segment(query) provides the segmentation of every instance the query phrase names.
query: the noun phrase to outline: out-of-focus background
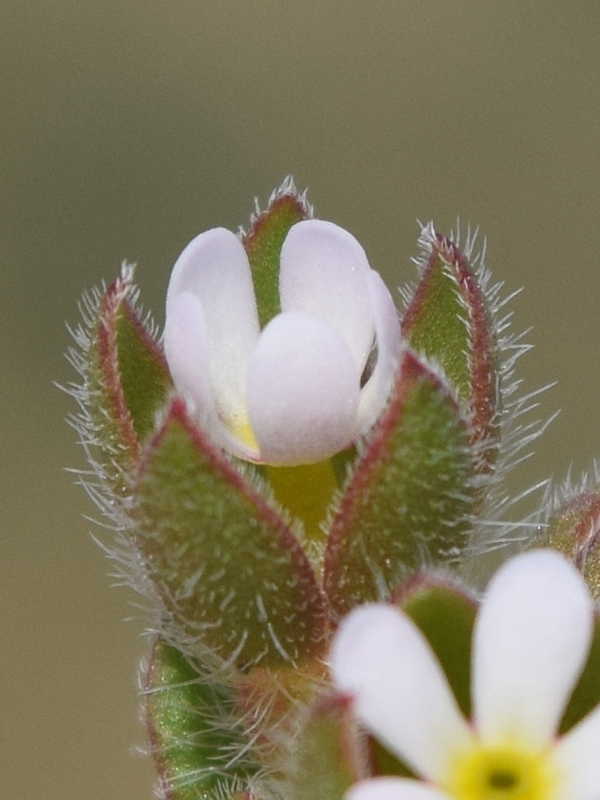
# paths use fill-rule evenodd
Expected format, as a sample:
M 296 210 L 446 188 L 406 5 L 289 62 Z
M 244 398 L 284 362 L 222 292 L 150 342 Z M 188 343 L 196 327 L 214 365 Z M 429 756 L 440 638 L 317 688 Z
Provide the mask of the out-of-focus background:
M 193 235 L 212 226 L 245 224 L 256 194 L 263 202 L 289 171 L 308 192 L 318 214 L 353 231 L 391 287 L 411 278 L 418 218 L 447 231 L 457 218 L 479 224 L 489 239 L 488 262 L 510 290 L 526 286 L 514 304 L 517 327 L 534 326 L 529 338 L 536 348 L 520 362 L 529 389 L 558 379 L 543 401 L 542 415 L 564 409 L 513 484 L 516 490 L 551 473 L 562 480 L 570 464 L 582 471 L 600 451 L 598 417 L 600 153 L 600 5 L 595 1 L 379 0 L 128 0 L 4 0 L 0 28 L 0 323 L 1 393 L 0 526 L 0 771 L 3 796 L 22 800 L 140 800 L 151 797 L 152 769 L 130 749 L 145 742 L 136 717 L 136 662 L 143 651 L 142 624 L 125 591 L 109 589 L 108 565 L 88 534 L 93 526 L 82 517 L 94 511 L 62 467 L 84 465 L 64 418 L 74 404 L 51 385 L 74 377 L 61 355 L 70 343 L 64 321 L 77 322 L 76 304 L 82 289 L 115 277 L 123 258 L 138 262 L 144 300 L 161 322 L 164 291 L 173 259 Z

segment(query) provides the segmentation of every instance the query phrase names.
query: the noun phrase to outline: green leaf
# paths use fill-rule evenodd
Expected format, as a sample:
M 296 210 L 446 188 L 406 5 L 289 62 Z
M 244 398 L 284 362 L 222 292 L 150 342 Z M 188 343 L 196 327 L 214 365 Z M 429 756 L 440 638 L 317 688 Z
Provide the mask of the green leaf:
M 292 774 L 287 776 L 288 787 L 285 796 L 291 800 L 341 800 L 347 789 L 364 775 L 364 757 L 361 752 L 358 732 L 350 711 L 350 699 L 338 696 L 320 698 L 313 708 L 304 726 L 297 737 L 292 765 Z
M 279 273 L 281 248 L 290 228 L 295 224 L 307 218 L 309 214 L 309 207 L 302 197 L 297 194 L 291 182 L 286 182 L 282 188 L 272 196 L 267 210 L 253 219 L 251 229 L 242 240 L 249 259 L 257 303 L 260 327 L 264 328 L 267 323 L 281 311 L 279 293 Z
M 182 400 L 173 401 L 164 424 L 148 449 L 139 481 L 136 514 L 138 524 L 136 542 L 145 559 L 147 572 L 170 615 L 195 653 L 207 648 L 242 667 L 293 664 L 320 651 L 325 627 L 324 602 L 313 571 L 299 543 L 278 512 L 264 498 L 257 488 L 258 477 L 252 485 L 188 418 Z
M 331 603 L 339 613 L 345 613 L 356 604 L 384 597 L 408 575 L 427 565 L 447 564 L 459 561 L 469 543 L 471 525 L 469 516 L 474 506 L 473 465 L 466 424 L 448 387 L 410 351 L 405 351 L 401 359 L 389 403 L 358 462 L 333 516 L 324 563 L 324 586 Z
M 492 441 L 498 437 L 497 413 L 499 408 L 496 342 L 484 294 L 467 260 L 455 245 L 447 238 L 435 233 L 431 225 L 424 229 L 420 241 L 424 250 L 417 287 L 402 321 L 402 334 L 414 350 L 442 367 L 446 376 L 458 395 L 465 409 L 470 415 L 474 441 L 485 441 L 484 465 L 494 459 L 496 454 Z
M 564 733 L 571 728 L 600 703 L 600 619 L 597 613 L 595 619 L 594 631 L 587 663 L 571 697 L 560 726 L 560 734 Z
M 152 752 L 159 777 L 161 789 L 168 800 L 216 800 L 247 787 L 247 779 L 258 771 L 259 765 L 253 760 L 248 738 L 244 735 L 242 726 L 235 724 L 235 706 L 230 688 L 210 681 L 202 672 L 201 668 L 159 637 L 154 644 L 144 686 L 144 707 Z
M 448 580 L 435 575 L 421 573 L 402 587 L 395 599 L 398 604 L 413 620 L 424 634 L 443 668 L 458 703 L 465 717 L 469 718 L 471 711 L 471 644 L 473 627 L 477 610 L 476 602 Z

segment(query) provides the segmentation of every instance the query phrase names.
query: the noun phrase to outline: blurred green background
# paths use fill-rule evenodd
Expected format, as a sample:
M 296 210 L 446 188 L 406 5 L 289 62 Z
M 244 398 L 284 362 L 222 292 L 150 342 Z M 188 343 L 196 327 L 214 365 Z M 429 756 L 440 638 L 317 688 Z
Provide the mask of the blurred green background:
M 518 328 L 534 326 L 529 338 L 537 347 L 520 362 L 529 389 L 556 379 L 560 382 L 544 399 L 542 414 L 564 409 L 513 483 L 516 489 L 551 473 L 562 479 L 572 461 L 577 472 L 600 453 L 600 433 L 596 425 L 600 380 L 597 363 L 600 334 L 598 257 L 600 105 L 600 5 L 596 2 L 513 2 L 405 0 L 286 0 L 94 0 L 3 0 L 0 30 L 0 158 L 2 426 L 1 501 L 0 771 L 4 797 L 47 800 L 139 800 L 152 796 L 150 764 L 130 751 L 145 740 L 136 718 L 136 662 L 143 651 L 143 623 L 124 590 L 110 590 L 109 567 L 87 533 L 94 527 L 82 517 L 95 512 L 61 467 L 84 465 L 64 418 L 74 405 L 51 385 L 74 377 L 61 355 L 69 343 L 64 321 L 77 322 L 76 303 L 82 289 L 115 277 L 123 258 L 138 262 L 144 300 L 160 320 L 168 272 L 179 251 L 195 233 L 218 224 L 234 228 L 246 221 L 256 194 L 264 204 L 271 189 L 292 171 L 321 216 L 352 230 L 392 287 L 411 277 L 418 217 L 448 231 L 456 219 L 480 225 L 489 240 L 488 262 L 510 290 L 526 286 L 514 306 Z

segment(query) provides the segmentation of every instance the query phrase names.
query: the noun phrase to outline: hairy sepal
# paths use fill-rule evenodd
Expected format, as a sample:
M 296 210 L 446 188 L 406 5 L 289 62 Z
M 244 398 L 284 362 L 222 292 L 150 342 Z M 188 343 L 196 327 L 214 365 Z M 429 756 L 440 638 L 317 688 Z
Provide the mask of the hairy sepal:
M 406 350 L 401 357 L 388 405 L 358 460 L 332 518 L 324 563 L 324 585 L 327 596 L 337 613 L 345 613 L 358 603 L 387 598 L 390 591 L 409 575 L 426 566 L 459 562 L 469 547 L 472 514 L 475 499 L 473 458 L 468 427 L 453 394 L 441 377 L 423 363 L 413 352 Z
M 267 323 L 281 311 L 279 293 L 280 254 L 283 243 L 291 227 L 295 224 L 312 216 L 312 210 L 304 196 L 298 193 L 291 177 L 286 179 L 280 188 L 272 194 L 266 210 L 262 212 L 258 210 L 251 220 L 250 228 L 241 238 L 249 260 L 255 292 L 260 326 L 264 328 Z
M 478 605 L 475 599 L 468 593 L 450 575 L 440 572 L 422 572 L 409 578 L 393 593 L 392 602 L 403 610 L 416 624 L 425 636 L 444 671 L 459 706 L 465 717 L 469 718 L 471 710 L 470 686 L 471 678 L 471 644 L 473 628 Z M 415 774 L 407 766 L 375 739 L 369 738 L 372 775 L 395 775 L 414 778 Z
M 426 571 L 411 577 L 396 590 L 392 599 L 417 625 L 424 634 L 443 668 L 458 703 L 465 717 L 470 717 L 471 709 L 470 687 L 471 683 L 471 639 L 478 603 L 456 580 L 446 574 Z
M 85 298 L 83 303 L 84 323 L 74 334 L 78 347 L 70 351 L 69 358 L 82 377 L 82 385 L 69 388 L 80 405 L 80 413 L 71 420 L 78 432 L 100 484 L 101 491 L 117 499 L 129 497 L 130 479 L 143 443 L 152 433 L 157 415 L 165 403 L 171 384 L 169 372 L 162 352 L 152 336 L 152 324 L 141 320 L 136 309 L 138 292 L 133 282 L 133 266 L 124 266 L 120 277 L 101 293 L 97 292 Z
M 557 550 L 570 559 L 583 575 L 595 600 L 600 599 L 600 494 L 597 483 L 591 484 L 584 478 L 583 485 L 578 489 L 574 490 L 566 486 L 554 500 L 546 514 L 547 524 L 541 526 L 538 533 L 530 542 L 531 547 L 548 547 Z
M 136 541 L 145 563 L 146 572 L 189 653 L 200 655 L 209 650 L 236 667 L 294 665 L 320 651 L 325 631 L 324 601 L 314 573 L 296 537 L 276 508 L 269 502 L 256 476 L 252 482 L 190 421 L 183 400 L 173 400 L 163 424 L 145 452 L 135 500 Z
M 481 470 L 490 469 L 497 456 L 497 442 L 499 434 L 499 386 L 497 348 L 490 314 L 482 288 L 465 256 L 451 240 L 435 232 L 430 224 L 423 229 L 420 240 L 424 255 L 418 263 L 420 272 L 419 279 L 402 322 L 402 333 L 412 348 L 430 360 L 440 365 L 469 417 L 472 443 L 478 443 Z
M 340 800 L 351 785 L 368 774 L 367 763 L 366 736 L 360 733 L 351 713 L 351 698 L 340 695 L 327 695 L 319 698 L 312 707 L 296 738 L 283 795 L 290 800 Z
M 215 682 L 199 663 L 186 657 L 177 649 L 159 637 L 154 643 L 148 665 L 143 674 L 144 711 L 148 730 L 151 752 L 157 771 L 161 796 L 169 800 L 196 800 L 201 797 L 211 800 L 221 800 L 247 788 L 249 779 L 259 771 L 260 766 L 251 747 L 251 737 L 247 736 L 236 709 L 231 686 Z

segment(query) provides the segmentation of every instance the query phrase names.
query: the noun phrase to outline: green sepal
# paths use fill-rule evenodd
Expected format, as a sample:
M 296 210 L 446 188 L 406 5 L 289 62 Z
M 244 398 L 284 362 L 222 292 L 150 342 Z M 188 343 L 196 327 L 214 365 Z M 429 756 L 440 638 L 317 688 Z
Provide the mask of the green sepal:
M 459 706 L 466 718 L 471 716 L 471 645 L 473 629 L 478 606 L 476 601 L 447 576 L 424 572 L 417 575 L 407 581 L 394 593 L 393 600 L 417 625 L 424 634 L 444 670 Z
M 473 628 L 477 611 L 477 602 L 447 576 L 442 574 L 424 572 L 411 577 L 393 593 L 392 602 L 397 605 L 414 621 L 426 638 L 443 669 L 460 708 L 467 719 L 471 716 L 471 657 Z M 395 775 L 412 778 L 417 778 L 411 769 L 375 739 L 369 738 L 372 772 L 376 775 Z
M 564 733 L 571 728 L 600 703 L 600 615 L 596 611 L 593 636 L 587 662 L 568 704 L 560 726 L 559 733 Z
M 285 797 L 290 800 L 341 800 L 349 787 L 361 778 L 366 776 L 366 752 L 364 744 L 364 735 L 360 734 L 352 717 L 350 698 L 339 695 L 320 697 L 312 708 L 306 721 L 296 739 L 292 763 L 291 774 L 287 776 Z
M 440 365 L 470 418 L 473 442 L 483 442 L 482 463 L 489 466 L 496 456 L 495 442 L 499 433 L 498 424 L 499 399 L 496 342 L 485 296 L 467 260 L 454 243 L 428 226 L 423 230 L 420 242 L 424 250 L 418 283 L 402 321 L 402 334 L 413 350 Z
M 280 255 L 283 243 L 291 227 L 309 216 L 309 208 L 303 197 L 296 193 L 293 183 L 289 181 L 277 192 L 271 198 L 267 209 L 254 218 L 250 229 L 242 239 L 250 264 L 256 299 L 260 327 L 264 328 L 267 323 L 280 312 L 279 281 Z
M 600 539 L 598 535 L 598 520 L 600 516 L 600 495 L 597 489 L 590 488 L 565 500 L 550 516 L 548 523 L 530 543 L 530 548 L 548 547 L 558 551 L 566 557 L 579 569 L 587 584 L 593 598 L 597 601 L 600 597 Z M 594 631 L 587 662 L 568 704 L 560 726 L 560 733 L 567 732 L 600 702 L 600 619 L 597 611 L 595 617 Z
M 413 353 L 406 350 L 401 357 L 389 402 L 356 465 L 332 519 L 324 563 L 324 587 L 330 601 L 338 613 L 345 613 L 357 603 L 384 598 L 388 591 L 427 563 L 433 566 L 459 561 L 470 540 L 470 514 L 474 508 L 473 463 L 467 426 L 452 393 L 442 380 Z
M 71 422 L 77 431 L 98 479 L 97 488 L 110 504 L 130 497 L 131 481 L 143 439 L 149 436 L 157 413 L 164 404 L 172 382 L 163 355 L 151 334 L 152 326 L 147 320 L 142 322 L 136 313 L 137 291 L 133 283 L 133 267 L 125 265 L 120 276 L 108 289 L 84 295 L 81 306 L 83 322 L 73 333 L 77 345 L 69 350 L 68 358 L 81 376 L 82 384 L 72 384 L 68 389 L 80 406 L 80 412 L 72 417 Z
M 128 270 L 107 289 L 99 304 L 94 357 L 104 391 L 105 406 L 102 410 L 110 425 L 111 420 L 120 428 L 123 448 L 136 455 L 140 445 L 150 434 L 154 428 L 156 414 L 164 404 L 172 383 L 163 353 L 148 333 L 132 307 L 130 299 L 135 296 L 132 270 Z
M 236 724 L 235 707 L 231 688 L 215 683 L 204 675 L 201 667 L 159 637 L 154 643 L 149 664 L 144 676 L 144 708 L 152 755 L 157 769 L 162 796 L 170 800 L 220 800 L 246 788 L 248 779 L 259 770 L 259 766 L 252 756 L 248 738 L 244 735 L 242 726 Z
M 296 537 L 275 508 L 265 499 L 256 476 L 253 485 L 189 418 L 182 400 L 174 399 L 161 428 L 151 442 L 144 457 L 137 490 L 135 540 L 146 562 L 146 571 L 177 628 L 189 643 L 190 651 L 200 654 L 207 649 L 243 668 L 258 664 L 263 667 L 292 664 L 320 652 L 325 630 L 324 601 L 313 570 Z
M 587 583 L 593 598 L 600 599 L 600 536 L 597 523 L 600 518 L 600 493 L 588 490 L 570 498 L 552 513 L 548 523 L 530 543 L 530 547 L 549 547 L 558 551 L 571 560 L 581 572 Z
M 157 414 L 164 406 L 172 386 L 170 375 L 164 355 L 155 342 L 149 335 L 139 318 L 128 302 L 124 299 L 114 317 L 114 350 L 118 366 L 118 375 L 125 405 L 137 438 L 141 443 L 145 442 L 154 431 Z

